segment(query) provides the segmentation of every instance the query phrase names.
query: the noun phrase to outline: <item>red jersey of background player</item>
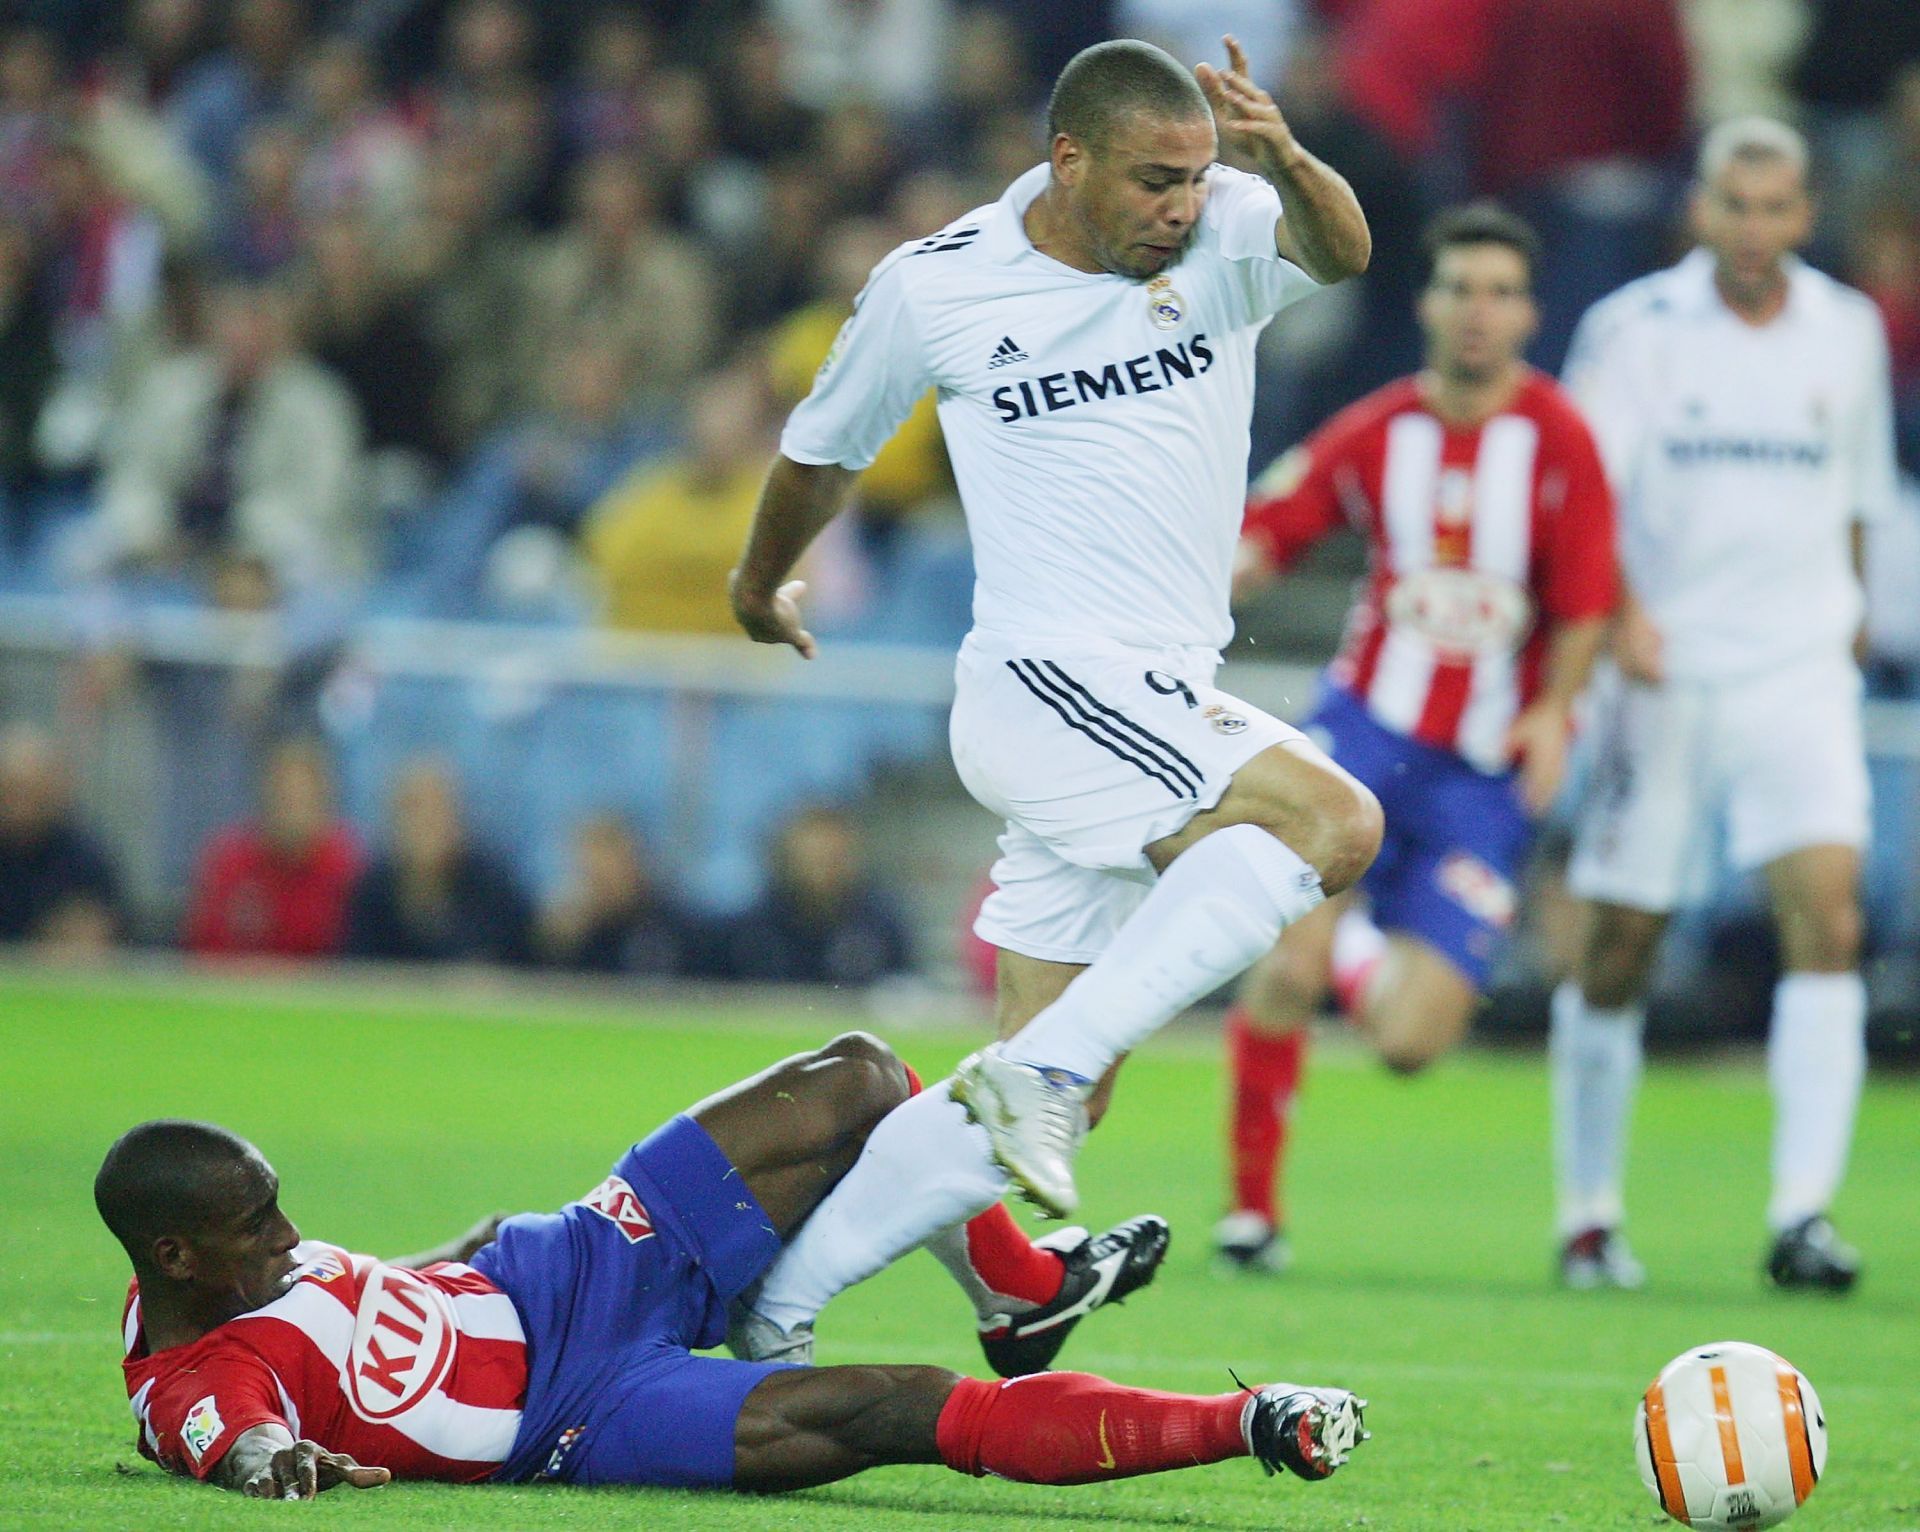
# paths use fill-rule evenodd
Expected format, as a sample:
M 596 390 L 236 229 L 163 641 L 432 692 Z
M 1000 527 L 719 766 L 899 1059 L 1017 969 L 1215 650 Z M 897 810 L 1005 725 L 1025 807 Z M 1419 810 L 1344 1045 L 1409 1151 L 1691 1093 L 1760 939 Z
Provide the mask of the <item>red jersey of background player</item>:
M 1537 690 L 1550 625 L 1605 616 L 1614 606 L 1618 584 L 1612 497 L 1591 432 L 1568 396 L 1548 377 L 1529 368 L 1512 401 L 1478 427 L 1451 426 L 1426 406 L 1417 377 L 1398 380 L 1353 404 L 1269 470 L 1254 487 L 1242 535 L 1276 566 L 1284 566 L 1337 527 L 1348 524 L 1368 538 L 1369 566 L 1330 678 L 1359 697 L 1379 723 L 1418 740 L 1456 752 L 1483 771 L 1505 771 L 1507 728 Z
M 367 1465 L 390 1468 L 396 1477 L 470 1481 L 489 1477 L 507 1458 L 520 1424 L 528 1376 L 524 1330 L 510 1298 L 470 1266 L 440 1262 L 415 1271 L 309 1240 L 294 1251 L 301 1264 L 281 1297 L 218 1326 L 199 1340 L 149 1355 L 141 1324 L 138 1285 L 132 1282 L 123 1323 L 126 1380 L 142 1453 L 171 1472 L 204 1479 L 244 1431 L 271 1422 Z

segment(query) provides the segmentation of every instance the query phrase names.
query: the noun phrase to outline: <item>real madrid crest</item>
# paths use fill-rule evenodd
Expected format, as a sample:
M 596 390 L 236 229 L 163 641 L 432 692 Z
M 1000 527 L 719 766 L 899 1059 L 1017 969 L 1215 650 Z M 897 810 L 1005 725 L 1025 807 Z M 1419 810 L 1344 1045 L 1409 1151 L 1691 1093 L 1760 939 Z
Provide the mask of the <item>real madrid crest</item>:
M 1146 287 L 1150 318 L 1155 327 L 1164 330 L 1173 330 L 1185 319 L 1185 299 L 1171 284 L 1170 278 L 1161 274 L 1149 280 Z

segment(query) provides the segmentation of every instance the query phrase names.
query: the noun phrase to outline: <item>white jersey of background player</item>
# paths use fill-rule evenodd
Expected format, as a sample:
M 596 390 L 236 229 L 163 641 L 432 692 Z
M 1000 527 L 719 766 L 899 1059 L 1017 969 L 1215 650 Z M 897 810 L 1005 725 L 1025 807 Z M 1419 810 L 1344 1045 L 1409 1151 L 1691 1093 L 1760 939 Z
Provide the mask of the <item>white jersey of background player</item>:
M 1693 208 L 1701 249 L 1602 301 L 1583 319 L 1566 372 L 1616 481 L 1627 603 L 1617 641 L 1617 670 L 1598 700 L 1594 768 L 1578 823 L 1570 883 L 1593 910 L 1579 974 L 1555 995 L 1552 1036 L 1564 1273 L 1575 1284 L 1637 1283 L 1640 1273 L 1618 1236 L 1625 1123 L 1639 1069 L 1642 991 L 1669 913 L 1699 887 L 1717 828 L 1735 867 L 1765 871 L 1780 936 L 1784 974 L 1775 991 L 1769 1055 L 1776 1110 L 1768 1272 L 1781 1284 L 1847 1287 L 1858 1265 L 1825 1218 L 1844 1168 L 1864 1066 L 1865 991 L 1857 969 L 1861 923 L 1857 887 L 1869 813 L 1855 648 L 1863 611 L 1858 572 L 1862 525 L 1891 511 L 1895 497 L 1887 350 L 1880 318 L 1868 300 L 1792 257 L 1812 229 L 1804 142 L 1790 129 L 1762 118 L 1720 125 L 1703 144 Z
M 1072 1167 L 1094 1086 L 1131 1047 L 1265 952 L 1285 924 L 1358 877 L 1378 847 L 1379 811 L 1369 794 L 1287 726 L 1212 688 L 1244 493 L 1255 335 L 1288 299 L 1366 265 L 1366 223 L 1346 182 L 1299 146 L 1230 38 L 1228 70 L 1187 71 L 1146 43 L 1103 43 L 1071 60 L 1053 91 L 1051 161 L 1015 182 L 1001 201 L 882 261 L 783 440 L 732 593 L 748 634 L 813 652 L 785 576 L 917 397 L 932 384 L 975 544 L 977 622 L 960 655 L 951 734 L 957 768 L 970 791 L 1009 822 L 979 930 L 1000 948 L 1000 1043 L 897 1112 L 767 1282 L 756 1311 L 782 1331 L 804 1326 L 832 1291 L 999 1197 L 1005 1177 L 1056 1217 L 1075 1205 Z M 1265 173 L 1249 177 L 1216 164 L 1215 116 Z

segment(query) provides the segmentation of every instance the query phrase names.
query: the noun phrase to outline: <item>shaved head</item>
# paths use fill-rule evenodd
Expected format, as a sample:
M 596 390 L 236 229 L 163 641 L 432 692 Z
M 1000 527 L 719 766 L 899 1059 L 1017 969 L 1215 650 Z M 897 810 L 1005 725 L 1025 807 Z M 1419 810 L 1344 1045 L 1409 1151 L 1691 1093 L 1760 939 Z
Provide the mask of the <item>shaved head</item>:
M 1197 81 L 1176 59 L 1159 48 L 1139 40 L 1123 39 L 1099 43 L 1076 54 L 1062 71 L 1054 87 L 1048 107 L 1049 135 L 1055 137 L 1064 134 L 1097 151 L 1110 143 L 1118 126 L 1135 114 L 1170 120 L 1210 119 L 1211 109 Z
M 94 1197 L 99 1214 L 138 1268 L 146 1266 L 153 1241 L 167 1235 L 195 1235 L 229 1214 L 254 1177 L 254 1167 L 262 1164 L 257 1151 L 244 1139 L 214 1124 L 180 1118 L 146 1121 L 125 1133 L 109 1150 L 94 1181 Z

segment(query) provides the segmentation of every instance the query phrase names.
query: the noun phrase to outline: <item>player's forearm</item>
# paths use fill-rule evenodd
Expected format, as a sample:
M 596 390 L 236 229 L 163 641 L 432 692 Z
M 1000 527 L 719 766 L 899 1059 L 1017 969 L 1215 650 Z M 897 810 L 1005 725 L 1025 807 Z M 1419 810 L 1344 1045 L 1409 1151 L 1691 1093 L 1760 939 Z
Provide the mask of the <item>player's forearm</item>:
M 746 546 L 732 580 L 736 603 L 769 599 L 790 573 L 806 549 L 849 500 L 856 475 L 853 471 L 833 465 L 801 464 L 777 455 L 764 486 Z
M 1260 172 L 1279 189 L 1285 211 L 1276 239 L 1278 251 L 1321 283 L 1334 283 L 1363 273 L 1371 262 L 1371 236 L 1362 206 L 1345 177 L 1290 138 L 1285 144 L 1268 146 L 1260 156 Z
M 1535 703 L 1570 711 L 1587 684 L 1611 628 L 1611 617 L 1599 617 L 1558 624 L 1551 632 L 1542 675 L 1542 686 Z
M 390 1258 L 388 1264 L 416 1270 L 425 1266 L 446 1262 L 465 1262 L 494 1238 L 504 1215 L 490 1214 L 461 1235 L 441 1245 L 412 1254 Z

